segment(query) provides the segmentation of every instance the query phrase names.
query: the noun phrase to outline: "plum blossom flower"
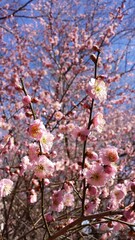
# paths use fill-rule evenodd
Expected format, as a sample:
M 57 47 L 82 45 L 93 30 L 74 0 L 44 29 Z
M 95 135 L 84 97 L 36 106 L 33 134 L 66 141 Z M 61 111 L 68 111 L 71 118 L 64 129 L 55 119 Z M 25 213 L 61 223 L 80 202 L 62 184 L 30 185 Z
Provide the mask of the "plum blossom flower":
M 31 164 L 29 159 L 28 156 L 24 156 L 21 160 L 21 175 L 25 174 L 23 173 L 26 172 L 31 166 Z
M 38 159 L 39 149 L 39 145 L 36 143 L 30 143 L 29 146 L 28 155 L 29 153 L 29 158 L 31 162 L 34 161 L 36 161 Z
M 94 99 L 98 99 L 100 102 L 104 102 L 106 100 L 107 96 L 107 88 L 104 81 L 93 79 L 95 78 L 91 78 L 90 82 L 89 80 L 89 85 L 87 89 L 87 92 L 90 97 Z
M 34 170 L 36 176 L 41 179 L 44 178 L 49 177 L 53 174 L 54 170 L 54 163 L 49 160 L 46 156 L 42 155 L 38 157 L 40 158 L 35 162 L 33 166 Z
M 114 188 L 113 192 L 112 190 L 112 195 L 116 200 L 118 202 L 122 201 L 124 198 L 126 194 L 127 193 L 126 188 L 123 184 L 117 184 Z
M 98 158 L 98 154 L 90 149 L 88 148 L 86 151 L 86 157 L 90 159 L 91 160 L 97 160 Z
M 90 132 L 90 130 L 89 130 L 85 127 L 80 128 L 80 126 L 79 128 L 78 126 L 74 128 L 72 132 L 72 134 L 75 138 L 79 137 L 81 141 L 85 141 L 88 136 Z
M 30 193 L 30 203 L 34 203 L 37 202 L 37 194 L 33 188 Z
M 37 120 L 34 120 L 32 124 L 31 124 L 29 128 L 29 132 L 30 136 L 37 140 L 40 140 L 44 133 L 45 127 L 43 123 L 40 119 L 35 119 Z
M 86 170 L 85 176 L 86 174 L 86 178 L 88 182 L 88 183 L 94 186 L 104 186 L 107 180 L 106 173 L 105 175 L 104 169 L 103 167 L 95 164 L 90 168 L 92 169 Z
M 112 165 L 114 164 L 110 165 L 104 165 L 104 169 L 105 173 L 112 177 L 114 177 L 117 172 L 117 168 L 116 165 Z
M 10 194 L 13 188 L 13 181 L 9 179 L 4 179 L 0 180 L 0 197 L 4 197 Z
M 94 126 L 99 133 L 101 133 L 103 130 L 105 123 L 105 121 L 103 117 L 103 114 L 99 112 L 100 113 L 98 113 L 94 116 L 93 121 L 92 121 Z
M 91 213 L 98 207 L 100 203 L 100 199 L 99 198 L 95 198 L 97 199 L 94 199 L 88 203 L 86 204 L 85 209 L 85 214 L 87 215 Z
M 64 206 L 64 201 L 63 203 L 64 195 L 64 191 L 62 190 L 57 190 L 59 191 L 54 191 L 53 195 L 52 196 L 52 209 L 55 211 L 59 212 L 63 210 Z
M 61 109 L 61 107 L 62 103 L 59 103 L 57 100 L 53 105 L 54 109 L 57 111 Z
M 119 157 L 118 155 L 117 148 L 110 146 L 108 146 L 108 147 L 101 150 L 100 153 L 100 158 L 101 156 L 102 162 L 106 165 L 108 165 L 112 163 L 116 163 L 118 161 Z
M 71 193 L 66 193 L 64 196 L 64 205 L 68 207 L 72 207 L 74 204 L 74 195 Z
M 56 120 L 58 120 L 62 119 L 63 115 L 64 114 L 60 111 L 56 111 L 54 117 L 55 115 Z
M 45 130 L 44 130 L 43 134 L 40 140 L 40 143 L 43 151 L 45 152 L 49 152 L 51 150 L 53 143 L 54 137 L 49 131 Z

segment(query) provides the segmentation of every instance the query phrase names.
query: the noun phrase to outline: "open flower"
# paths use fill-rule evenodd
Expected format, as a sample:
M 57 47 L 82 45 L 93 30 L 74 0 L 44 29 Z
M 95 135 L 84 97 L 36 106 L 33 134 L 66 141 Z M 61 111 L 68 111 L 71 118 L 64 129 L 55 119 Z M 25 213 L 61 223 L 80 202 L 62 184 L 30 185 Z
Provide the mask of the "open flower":
M 87 87 L 87 92 L 90 97 L 94 99 L 98 99 L 100 102 L 104 102 L 106 100 L 107 96 L 107 88 L 104 81 L 93 79 L 95 78 L 91 78 L 91 80 L 89 82 L 88 89 Z
M 54 137 L 51 133 L 46 130 L 44 130 L 43 134 L 40 140 L 40 143 L 43 151 L 46 152 L 50 151 L 52 147 L 53 143 Z
M 108 165 L 112 163 L 116 163 L 118 161 L 119 157 L 118 155 L 117 148 L 110 146 L 108 146 L 108 147 L 101 150 L 100 153 L 100 158 L 101 156 L 102 162 L 106 165 Z
M 92 169 L 87 170 L 85 174 L 86 174 L 86 178 L 89 184 L 93 185 L 94 186 L 104 186 L 107 180 L 107 179 L 106 175 L 102 166 L 96 165 L 94 165 L 90 168 Z
M 55 211 L 59 212 L 63 210 L 64 206 L 64 201 L 63 203 L 64 197 L 64 191 L 62 190 L 57 190 L 59 191 L 54 191 L 53 195 L 52 196 L 52 207 L 53 211 Z
M 31 124 L 29 128 L 29 132 L 30 136 L 37 140 L 40 140 L 43 135 L 45 128 L 44 124 L 43 123 L 43 122 L 38 119 L 37 119 L 35 120 L 34 120 L 32 124 Z
M 0 182 L 0 197 L 4 197 L 10 194 L 13 188 L 13 181 L 9 179 L 2 179 Z
M 105 121 L 103 117 L 103 114 L 99 112 L 100 113 L 98 113 L 94 116 L 93 121 L 92 121 L 94 126 L 99 133 L 101 133 L 104 127 L 105 123 Z
M 46 156 L 42 155 L 38 157 L 40 158 L 34 163 L 33 168 L 34 166 L 34 171 L 36 176 L 41 179 L 44 178 L 49 177 L 53 174 L 54 170 L 54 163 L 49 160 Z

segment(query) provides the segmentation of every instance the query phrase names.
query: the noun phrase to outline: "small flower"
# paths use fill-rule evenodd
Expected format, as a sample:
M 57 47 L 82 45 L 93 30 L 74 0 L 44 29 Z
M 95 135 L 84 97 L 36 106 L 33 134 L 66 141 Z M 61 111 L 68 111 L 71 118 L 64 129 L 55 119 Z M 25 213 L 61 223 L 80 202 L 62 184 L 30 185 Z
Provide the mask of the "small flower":
M 29 160 L 28 156 L 24 156 L 21 160 L 21 175 L 25 174 L 23 173 L 25 172 L 30 168 L 31 164 Z
M 81 128 L 77 126 L 77 127 L 74 128 L 72 132 L 72 135 L 76 138 L 80 138 L 81 141 L 85 141 L 89 135 L 90 131 L 91 130 L 88 130 L 85 126 Z
M 56 120 L 59 120 L 63 118 L 63 113 L 60 111 L 56 111 L 54 117 L 55 115 Z
M 3 179 L 1 180 L 0 181 L 0 197 L 4 197 L 10 194 L 13 188 L 13 181 L 12 181 L 9 179 Z
M 74 205 L 74 195 L 71 193 L 66 193 L 64 196 L 64 205 L 68 207 L 70 207 Z
M 63 203 L 64 195 L 64 191 L 62 190 L 58 190 L 60 191 L 54 191 L 52 198 L 52 209 L 55 211 L 59 212 L 63 210 L 64 206 L 64 201 Z
M 88 183 L 94 186 L 104 186 L 107 180 L 107 179 L 106 175 L 102 166 L 94 165 L 90 168 L 92 169 L 87 170 L 85 174 L 86 176 L 86 180 L 87 178 Z
M 109 147 L 106 148 L 101 150 L 100 152 L 100 156 L 102 160 L 102 162 L 106 165 L 108 165 L 112 163 L 116 163 L 117 162 L 119 158 L 117 150 L 117 148 L 109 146 Z
M 38 159 L 39 149 L 39 145 L 36 143 L 31 143 L 30 145 L 29 143 L 29 148 L 28 152 L 30 161 L 33 162 L 31 161 L 36 161 Z
M 98 158 L 98 157 L 97 153 L 88 148 L 86 151 L 86 157 L 90 159 L 91 160 L 97 160 Z
M 33 168 L 34 166 L 34 171 L 36 176 L 41 179 L 44 178 L 48 177 L 52 175 L 54 171 L 54 166 L 53 162 L 50 161 L 46 156 L 42 155 L 38 157 L 40 158 L 34 163 Z
M 118 202 L 123 200 L 126 195 L 127 191 L 126 192 L 126 188 L 123 184 L 119 184 L 115 186 L 113 192 L 112 190 L 112 195 L 116 200 Z
M 37 194 L 33 188 L 30 193 L 30 203 L 34 203 L 37 202 Z
M 38 119 L 34 120 L 34 122 L 30 125 L 29 130 L 29 132 L 30 136 L 37 140 L 40 140 L 43 135 L 45 128 L 44 124 L 43 123 L 43 122 Z
M 93 79 L 95 78 L 91 78 L 90 83 L 89 81 L 89 85 L 87 89 L 87 92 L 90 97 L 94 99 L 98 99 L 100 102 L 104 102 L 106 100 L 107 96 L 107 88 L 104 81 Z
M 51 133 L 45 130 L 43 133 L 43 135 L 40 140 L 41 146 L 43 151 L 46 152 L 50 151 L 52 147 L 53 143 L 54 137 Z
M 99 133 L 101 133 L 103 130 L 105 124 L 105 120 L 103 118 L 103 114 L 99 112 L 99 114 L 98 112 L 94 118 L 93 117 L 93 121 L 92 121 L 94 126 Z

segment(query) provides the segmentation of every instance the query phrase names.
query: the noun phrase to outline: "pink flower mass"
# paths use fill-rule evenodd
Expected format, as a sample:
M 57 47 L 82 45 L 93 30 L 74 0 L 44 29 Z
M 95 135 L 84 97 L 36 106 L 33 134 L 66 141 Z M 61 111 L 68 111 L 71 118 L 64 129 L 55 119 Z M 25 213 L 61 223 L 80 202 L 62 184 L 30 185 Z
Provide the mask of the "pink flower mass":
M 1 0 L 0 5 L 0 116 L 0 211 L 0 239 L 11 240 L 29 239 L 42 240 L 64 239 L 73 240 L 83 239 L 116 240 L 134 240 L 135 234 L 135 140 L 135 110 L 134 106 L 135 84 L 135 65 L 134 61 L 135 51 L 135 20 L 135 7 L 134 0 L 96 0 L 74 0 L 70 1 L 64 0 Z

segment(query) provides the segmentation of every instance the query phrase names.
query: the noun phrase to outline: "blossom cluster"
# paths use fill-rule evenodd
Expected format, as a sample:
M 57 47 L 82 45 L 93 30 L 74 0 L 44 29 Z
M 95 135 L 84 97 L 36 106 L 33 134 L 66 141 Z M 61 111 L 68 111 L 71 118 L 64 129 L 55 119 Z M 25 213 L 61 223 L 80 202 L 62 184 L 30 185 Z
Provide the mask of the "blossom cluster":
M 53 143 L 54 138 L 52 134 L 48 131 L 47 130 L 44 125 L 43 122 L 38 119 L 35 119 L 30 125 L 28 130 L 30 137 L 31 137 L 35 140 L 37 140 L 37 142 L 31 143 L 29 145 L 29 149 L 28 156 L 24 156 L 22 159 L 21 164 L 21 174 L 24 174 L 24 172 L 29 171 L 34 171 L 34 176 L 41 180 L 42 179 L 48 179 L 53 175 L 54 169 L 54 164 L 48 157 L 50 149 L 51 150 Z M 48 182 L 49 184 L 49 181 L 47 180 Z

